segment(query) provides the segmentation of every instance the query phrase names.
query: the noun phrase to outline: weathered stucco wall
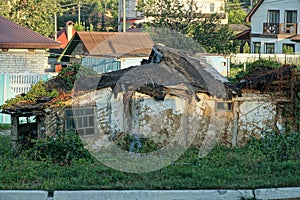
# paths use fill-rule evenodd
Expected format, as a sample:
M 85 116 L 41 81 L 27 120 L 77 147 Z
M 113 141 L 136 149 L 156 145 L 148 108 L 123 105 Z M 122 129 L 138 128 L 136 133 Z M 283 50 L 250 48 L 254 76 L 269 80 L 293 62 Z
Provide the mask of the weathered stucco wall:
M 25 72 L 37 74 L 44 74 L 46 69 L 48 68 L 48 53 L 44 50 L 39 50 L 35 49 L 32 53 L 27 49 L 10 49 L 6 52 L 3 52 L 3 50 L 0 50 L 0 72 L 3 73 L 23 73 Z
M 256 95 L 240 97 L 229 102 L 224 102 L 219 99 L 215 99 L 210 97 L 205 94 L 197 94 L 200 100 L 198 102 L 193 99 L 190 103 L 189 100 L 167 95 L 164 101 L 157 101 L 147 95 L 136 93 L 133 96 L 130 105 L 123 99 L 124 95 L 120 93 L 115 96 L 109 87 L 98 91 L 93 91 L 77 97 L 73 99 L 72 105 L 81 107 L 93 105 L 96 106 L 96 129 L 95 135 L 83 136 L 91 151 L 105 146 L 119 137 L 123 134 L 130 134 L 139 135 L 152 140 L 161 147 L 172 141 L 181 144 L 192 144 L 200 146 L 206 137 L 213 137 L 211 131 L 215 132 L 220 143 L 230 146 L 235 144 L 240 145 L 245 143 L 251 135 L 258 137 L 265 131 L 272 130 L 277 123 L 279 119 L 276 115 L 276 105 L 270 101 L 270 97 Z M 219 106 L 220 103 L 226 107 Z

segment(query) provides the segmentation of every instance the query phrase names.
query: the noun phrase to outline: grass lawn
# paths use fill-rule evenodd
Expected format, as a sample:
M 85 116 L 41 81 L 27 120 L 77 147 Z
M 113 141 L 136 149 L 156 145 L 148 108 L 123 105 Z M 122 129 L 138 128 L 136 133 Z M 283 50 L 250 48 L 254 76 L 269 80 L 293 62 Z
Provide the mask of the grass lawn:
M 37 161 L 31 160 L 24 156 L 14 156 L 11 151 L 9 138 L 4 136 L 0 136 L 0 189 L 25 189 L 46 190 L 51 192 L 55 190 L 82 190 L 115 189 L 119 190 L 128 189 L 218 189 L 226 188 L 227 189 L 247 189 L 277 187 L 291 187 L 300 186 L 300 160 L 297 156 L 292 158 L 284 159 L 278 159 L 271 157 L 259 150 L 255 149 L 257 147 L 248 145 L 247 147 L 231 149 L 224 147 L 218 146 L 207 156 L 201 159 L 198 158 L 198 149 L 194 147 L 189 149 L 176 161 L 163 169 L 153 172 L 137 174 L 126 173 L 109 168 L 97 161 L 76 160 L 64 165 L 43 161 Z M 296 154 L 299 153 L 299 147 L 296 147 Z

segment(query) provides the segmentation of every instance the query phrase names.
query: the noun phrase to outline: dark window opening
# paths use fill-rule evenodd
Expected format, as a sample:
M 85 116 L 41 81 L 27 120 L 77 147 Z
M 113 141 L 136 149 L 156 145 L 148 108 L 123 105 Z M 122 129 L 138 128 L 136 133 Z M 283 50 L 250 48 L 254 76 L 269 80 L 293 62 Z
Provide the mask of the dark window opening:
M 280 18 L 280 14 L 279 10 L 268 10 L 268 23 L 279 23 L 280 21 L 279 16 Z
M 275 52 L 275 44 L 273 43 L 266 43 L 265 48 L 265 53 L 268 54 L 274 54 Z
M 253 53 L 261 53 L 261 43 L 259 42 L 254 42 L 253 45 Z
M 286 54 L 294 54 L 295 52 L 295 44 L 283 44 L 283 53 Z
M 217 102 L 217 110 L 222 110 L 231 111 L 232 109 L 232 103 L 230 102 Z

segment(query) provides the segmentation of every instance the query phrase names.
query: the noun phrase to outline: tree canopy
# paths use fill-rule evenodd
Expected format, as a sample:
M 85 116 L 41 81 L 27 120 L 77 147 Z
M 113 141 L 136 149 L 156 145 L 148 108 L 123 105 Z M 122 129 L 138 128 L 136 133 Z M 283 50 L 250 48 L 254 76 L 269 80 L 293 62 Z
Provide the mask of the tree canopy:
M 59 26 L 65 26 L 65 23 L 70 20 L 75 22 L 78 18 L 78 9 L 77 4 L 81 3 L 82 20 L 79 20 L 85 24 L 90 27 L 90 23 L 95 29 L 102 30 L 107 28 L 105 27 L 112 27 L 113 30 L 117 26 L 116 22 L 118 11 L 117 0 L 105 0 L 101 1 L 93 0 L 71 0 L 23 0 L 2 0 L 0 3 L 0 15 L 17 23 L 23 26 L 31 29 L 43 35 L 48 37 L 54 35 L 55 27 L 55 15 L 59 16 L 58 17 L 58 22 Z
M 245 22 L 244 20 L 247 15 L 247 13 L 242 7 L 242 2 L 239 0 L 231 0 L 231 1 L 227 3 L 226 8 L 227 13 L 228 11 L 228 23 L 233 24 L 245 24 Z
M 66 21 L 71 21 L 76 22 L 81 25 L 87 30 L 91 29 L 88 27 L 93 27 L 93 30 L 98 31 L 102 31 L 115 30 L 117 29 L 118 9 L 118 0 L 104 0 L 100 1 L 96 0 L 68 0 L 61 5 L 66 8 L 62 16 L 58 18 L 58 26 L 63 27 Z M 80 12 L 80 16 L 81 20 L 78 23 L 79 8 L 79 4 L 81 9 Z
M 172 32 L 172 36 L 173 38 L 160 38 L 161 43 L 167 44 L 174 43 L 184 43 L 189 40 L 184 37 L 179 38 L 177 33 L 176 40 L 174 38 L 174 32 L 176 32 L 193 39 L 194 43 L 200 44 L 207 52 L 212 53 L 224 54 L 235 53 L 238 49 L 238 42 L 233 40 L 234 36 L 233 32 L 230 30 L 228 25 L 221 23 L 220 17 L 216 14 L 208 15 L 204 15 L 199 12 L 195 0 L 187 0 L 182 3 L 184 1 L 178 0 L 150 0 L 144 1 L 140 0 L 137 9 L 140 11 L 144 11 L 144 15 L 150 20 L 146 25 L 146 29 L 150 27 L 159 27 L 168 31 L 166 32 Z M 166 31 L 162 31 L 160 35 L 162 37 Z M 195 45 L 191 45 L 193 50 L 194 50 Z M 190 46 L 191 42 L 187 45 Z
M 0 15 L 1 15 L 25 27 L 27 27 L 42 34 L 46 36 L 52 35 L 54 31 L 54 18 L 55 14 L 61 13 L 62 9 L 60 6 L 60 0 L 54 0 L 50 1 L 46 0 L 11 0 L 13 1 L 5 0 L 0 2 Z

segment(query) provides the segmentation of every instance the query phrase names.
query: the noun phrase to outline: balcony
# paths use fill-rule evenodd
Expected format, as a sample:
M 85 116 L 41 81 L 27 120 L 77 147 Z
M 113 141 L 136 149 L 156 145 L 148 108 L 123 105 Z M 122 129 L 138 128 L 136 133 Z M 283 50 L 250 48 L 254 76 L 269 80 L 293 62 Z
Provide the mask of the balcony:
M 281 34 L 296 35 L 297 33 L 297 23 L 263 23 L 263 33 L 266 34 Z

